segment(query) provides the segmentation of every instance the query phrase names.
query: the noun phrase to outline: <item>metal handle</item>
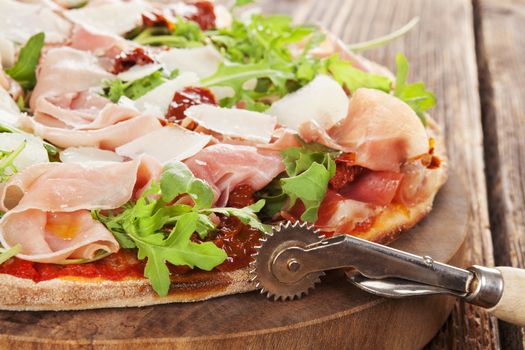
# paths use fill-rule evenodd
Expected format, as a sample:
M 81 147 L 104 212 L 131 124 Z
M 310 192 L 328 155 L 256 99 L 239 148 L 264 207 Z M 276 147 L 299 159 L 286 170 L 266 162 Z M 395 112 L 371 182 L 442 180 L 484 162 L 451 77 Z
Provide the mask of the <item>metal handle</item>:
M 429 257 L 422 257 L 351 236 L 347 235 L 338 235 L 304 247 L 291 247 L 280 252 L 274 259 L 273 268 L 274 275 L 283 282 L 293 282 L 299 280 L 309 273 L 314 272 L 349 267 L 355 267 L 364 276 L 377 279 L 392 278 L 401 278 L 429 285 L 450 289 L 457 293 L 468 293 L 470 283 L 474 277 L 473 272 L 434 261 Z

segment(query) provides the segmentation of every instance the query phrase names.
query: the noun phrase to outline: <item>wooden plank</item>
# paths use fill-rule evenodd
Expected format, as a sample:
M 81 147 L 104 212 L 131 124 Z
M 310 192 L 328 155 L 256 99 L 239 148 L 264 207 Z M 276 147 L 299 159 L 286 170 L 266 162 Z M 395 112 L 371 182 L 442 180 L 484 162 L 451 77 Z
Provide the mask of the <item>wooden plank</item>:
M 487 185 L 489 190 L 490 218 L 493 235 L 496 264 L 525 267 L 525 184 L 524 180 L 525 148 L 525 91 L 523 87 L 525 83 L 525 68 L 522 61 L 525 56 L 525 5 L 524 1 L 498 0 L 481 0 L 476 2 L 478 17 L 478 55 L 480 59 L 481 95 L 483 99 L 482 109 L 487 151 L 486 161 L 487 169 Z M 525 345 L 523 334 L 525 329 L 500 322 L 500 329 L 503 349 L 523 349 Z
M 287 12 L 293 14 L 298 22 L 320 22 L 348 42 L 359 42 L 391 32 L 406 23 L 415 16 L 422 18 L 418 28 L 401 39 L 386 46 L 366 52 L 365 56 L 394 68 L 395 53 L 404 52 L 411 63 L 411 76 L 413 80 L 423 80 L 435 92 L 439 103 L 431 113 L 445 129 L 452 171 L 451 176 L 459 176 L 469 191 L 470 215 L 468 223 L 470 238 L 470 262 L 489 265 L 493 264 L 492 244 L 489 224 L 484 166 L 483 137 L 478 89 L 478 82 L 473 24 L 473 11 L 471 2 L 467 0 L 436 1 L 430 0 L 412 0 L 408 1 L 384 0 L 359 1 L 345 0 L 317 1 L 313 0 L 274 0 L 265 2 L 265 9 L 269 12 Z M 499 349 L 499 340 L 496 320 L 481 309 L 462 303 L 457 303 L 451 318 L 429 346 L 433 349 Z

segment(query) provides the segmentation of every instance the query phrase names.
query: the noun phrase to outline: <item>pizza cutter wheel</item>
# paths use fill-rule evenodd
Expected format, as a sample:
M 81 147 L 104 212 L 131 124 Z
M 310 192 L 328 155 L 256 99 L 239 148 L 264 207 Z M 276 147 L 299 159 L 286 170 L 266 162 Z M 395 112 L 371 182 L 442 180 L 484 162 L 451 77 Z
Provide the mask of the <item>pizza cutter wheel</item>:
M 492 268 L 474 265 L 467 269 L 463 269 L 435 261 L 429 256 L 423 257 L 347 235 L 342 234 L 327 238 L 320 236 L 318 231 L 306 223 L 294 222 L 286 222 L 275 226 L 272 232 L 264 235 L 256 249 L 251 266 L 252 279 L 261 293 L 275 300 L 292 300 L 303 296 L 318 283 L 325 270 L 345 269 L 349 281 L 360 289 L 380 296 L 395 298 L 436 294 L 449 294 L 460 298 L 470 303 L 487 308 L 497 317 L 509 322 L 525 326 L 525 270 L 508 267 Z

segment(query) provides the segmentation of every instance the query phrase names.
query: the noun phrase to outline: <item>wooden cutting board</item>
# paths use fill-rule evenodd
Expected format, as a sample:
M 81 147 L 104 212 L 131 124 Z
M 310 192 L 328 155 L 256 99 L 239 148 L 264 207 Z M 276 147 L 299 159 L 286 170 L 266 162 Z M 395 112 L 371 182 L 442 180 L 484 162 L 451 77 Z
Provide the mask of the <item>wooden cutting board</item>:
M 408 299 L 383 299 L 363 292 L 346 282 L 342 271 L 328 274 L 321 285 L 302 300 L 290 302 L 272 302 L 257 293 L 234 295 L 197 303 L 162 305 L 142 308 L 55 312 L 0 312 L 0 349 L 70 349 L 79 347 L 93 349 L 190 349 L 321 349 L 418 349 L 425 345 L 439 329 L 450 313 L 454 299 L 446 296 L 421 297 Z M 464 266 L 465 226 L 468 214 L 463 187 L 454 175 L 438 195 L 431 215 L 395 243 L 395 247 L 423 255 L 430 255 L 436 260 Z

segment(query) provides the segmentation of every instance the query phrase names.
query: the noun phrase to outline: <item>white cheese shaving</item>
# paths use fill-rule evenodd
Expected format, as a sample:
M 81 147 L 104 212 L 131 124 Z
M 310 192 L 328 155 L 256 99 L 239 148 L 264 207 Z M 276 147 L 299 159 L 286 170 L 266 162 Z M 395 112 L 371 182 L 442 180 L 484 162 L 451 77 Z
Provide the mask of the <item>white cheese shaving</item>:
M 299 126 L 303 123 L 310 120 L 317 122 L 322 128 L 327 129 L 334 125 L 338 121 L 345 118 L 348 110 L 349 100 L 345 92 L 335 80 L 325 75 L 320 75 L 305 86 L 293 93 L 286 96 L 272 104 L 272 106 L 265 112 L 277 117 L 280 124 L 293 129 L 298 130 Z
M 22 171 L 32 165 L 36 164 L 49 162 L 47 150 L 44 147 L 42 139 L 29 134 L 7 133 L 2 133 L 0 139 L 0 150 L 7 151 L 12 151 L 16 149 L 24 142 L 27 142 L 24 148 L 21 152 L 15 159 L 13 163 L 19 172 Z
M 161 128 L 138 138 L 126 144 L 116 148 L 116 153 L 120 155 L 132 158 L 136 158 L 144 154 L 150 155 L 155 158 L 160 162 L 164 164 L 170 161 L 181 160 L 186 159 L 194 155 L 207 145 L 211 138 L 211 136 L 189 131 L 176 125 Z
M 0 3 L 0 33 L 7 39 L 19 44 L 24 44 L 31 36 L 40 32 L 45 32 L 46 36 L 46 42 L 64 42 L 68 37 L 72 25 L 66 20 L 41 3 L 33 4 L 10 0 L 2 0 Z
M 15 46 L 13 42 L 4 37 L 4 35 L 0 34 L 0 65 L 6 67 L 10 67 L 15 63 L 16 53 Z
M 221 55 L 213 46 L 209 45 L 207 46 L 192 48 L 174 48 L 163 52 L 158 55 L 157 60 L 164 65 L 167 70 L 171 71 L 178 69 L 182 72 L 193 72 L 201 78 L 204 78 L 212 75 L 217 69 L 219 65 L 223 60 Z
M 132 67 L 128 70 L 124 72 L 119 73 L 116 77 L 126 82 L 132 82 L 147 76 L 161 69 L 161 64 L 148 64 L 146 65 L 136 65 Z
M 102 150 L 94 147 L 70 147 L 60 152 L 59 156 L 60 160 L 64 163 L 81 163 L 97 161 L 98 162 L 121 162 L 125 159 L 114 152 L 106 150 Z
M 176 91 L 188 86 L 197 85 L 199 81 L 198 77 L 193 73 L 186 72 L 181 74 L 174 79 L 170 80 L 150 91 L 136 100 L 135 103 L 136 108 L 144 112 L 154 115 L 165 115 Z
M 276 118 L 266 114 L 240 109 L 236 109 L 222 108 L 206 104 L 193 106 L 186 110 L 185 115 L 192 119 L 205 128 L 217 132 L 226 136 L 236 137 L 259 142 L 268 143 L 276 126 Z
M 102 32 L 118 35 L 122 35 L 138 26 L 141 22 L 141 14 L 147 10 L 150 6 L 140 1 L 124 2 L 119 1 L 84 7 L 79 9 L 75 9 L 64 11 L 64 16 L 73 22 L 90 28 L 94 28 Z
M 19 122 L 20 111 L 18 107 L 10 95 L 4 88 L 0 86 L 0 124 L 8 124 L 6 125 L 17 127 Z

